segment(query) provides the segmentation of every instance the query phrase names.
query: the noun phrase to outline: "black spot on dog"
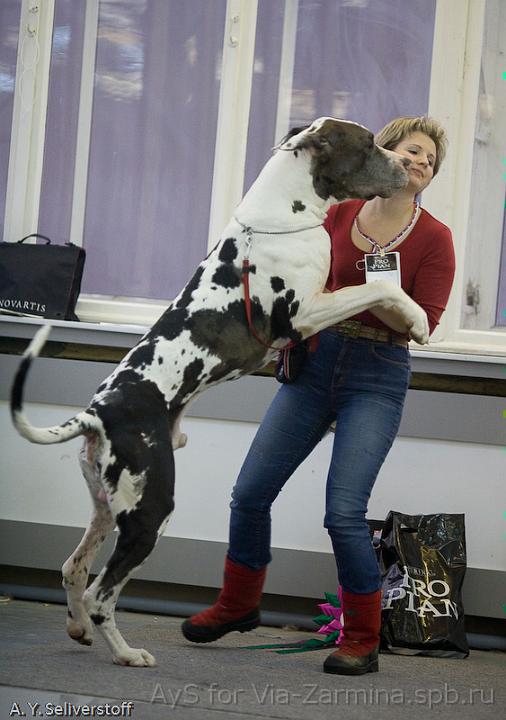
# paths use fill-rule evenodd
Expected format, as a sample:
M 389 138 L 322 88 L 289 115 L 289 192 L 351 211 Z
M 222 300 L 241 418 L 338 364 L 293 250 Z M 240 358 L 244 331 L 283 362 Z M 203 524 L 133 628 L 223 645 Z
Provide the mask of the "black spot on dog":
M 159 356 L 158 359 L 158 364 L 161 365 L 162 365 L 164 361 L 162 356 Z
M 270 278 L 271 286 L 274 292 L 278 293 L 285 289 L 285 284 L 283 279 L 277 276 L 274 276 Z
M 193 292 L 199 287 L 202 275 L 204 271 L 204 266 L 201 264 L 197 269 L 193 276 L 184 289 L 176 305 L 177 308 L 185 308 L 189 305 L 193 298 Z
M 105 620 L 105 616 L 101 614 L 91 614 L 90 617 L 92 621 L 96 626 L 100 626 Z
M 295 292 L 293 289 L 289 289 L 286 294 L 285 297 L 288 302 L 289 303 L 293 302 L 295 296 Z
M 301 334 L 293 328 L 290 318 L 290 302 L 285 298 L 279 297 L 274 301 L 271 316 L 272 337 L 275 339 L 282 337 L 286 337 L 295 342 L 299 342 L 302 338 Z
M 231 370 L 240 369 L 246 374 L 257 368 L 265 354 L 266 350 L 253 336 L 248 327 L 244 300 L 237 300 L 232 302 L 222 311 L 203 309 L 196 311 L 188 321 L 187 326 L 191 332 L 191 341 L 198 347 L 219 358 L 222 362 L 209 372 L 209 383 L 226 377 Z M 270 322 L 257 298 L 254 295 L 251 299 L 251 316 L 256 332 L 268 342 L 270 338 Z
M 163 314 L 155 324 L 147 337 L 154 338 L 160 336 L 168 340 L 173 340 L 180 335 L 184 327 L 184 323 L 188 316 L 188 311 L 183 308 L 178 308 L 170 306 Z
M 307 208 L 306 207 L 300 200 L 295 200 L 292 204 L 292 209 L 293 213 L 297 213 L 298 212 L 303 211 Z
M 233 263 L 237 257 L 238 253 L 236 245 L 234 238 L 227 238 L 223 243 L 218 256 L 219 260 L 224 263 Z
M 150 341 L 145 344 L 141 344 L 133 351 L 128 360 L 128 364 L 130 367 L 143 369 L 148 366 L 152 365 L 154 362 L 155 345 L 153 341 Z
M 11 411 L 16 412 L 21 410 L 22 406 L 23 389 L 30 366 L 32 362 L 32 358 L 28 356 L 22 360 L 17 371 L 11 393 Z
M 239 270 L 234 266 L 230 264 L 221 264 L 216 270 L 211 280 L 221 287 L 230 289 L 239 287 L 241 283 L 241 275 Z
M 234 238 L 227 238 L 224 242 L 220 250 L 218 257 L 221 263 L 216 269 L 211 281 L 222 288 L 231 289 L 239 287 L 241 283 L 241 274 L 239 269 L 233 265 L 234 261 L 237 257 L 238 253 Z
M 183 405 L 188 396 L 192 394 L 199 386 L 201 378 L 201 374 L 204 368 L 204 364 L 203 360 L 199 358 L 195 358 L 185 367 L 182 382 L 177 393 L 171 401 L 171 409 Z
M 297 314 L 299 307 L 300 304 L 299 301 L 294 301 L 296 302 L 292 302 L 290 306 L 290 317 L 292 318 Z

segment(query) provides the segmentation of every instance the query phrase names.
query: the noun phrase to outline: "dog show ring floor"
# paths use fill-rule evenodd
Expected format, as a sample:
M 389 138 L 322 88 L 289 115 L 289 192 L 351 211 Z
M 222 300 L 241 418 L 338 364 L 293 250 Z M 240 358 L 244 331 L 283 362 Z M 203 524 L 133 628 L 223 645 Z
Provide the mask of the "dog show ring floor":
M 428 715 L 442 718 L 477 719 L 506 717 L 506 654 L 499 651 L 471 651 L 469 657 L 463 660 L 380 654 L 380 672 L 354 677 L 324 674 L 321 667 L 329 649 L 302 653 L 282 654 L 267 650 L 250 650 L 244 646 L 294 641 L 314 637 L 314 633 L 266 627 L 245 634 L 233 633 L 209 645 L 192 645 L 180 633 L 181 618 L 118 611 L 116 620 L 130 645 L 148 649 L 158 659 L 156 668 L 128 668 L 114 665 L 104 641 L 97 633 L 91 648 L 70 641 L 65 632 L 66 607 L 60 605 L 13 600 L 0 603 L 1 660 L 0 665 L 0 720 L 19 717 L 27 718 L 128 717 L 138 720 L 173 718 L 185 720 L 249 720 L 259 718 L 318 720 L 324 718 L 416 719 Z

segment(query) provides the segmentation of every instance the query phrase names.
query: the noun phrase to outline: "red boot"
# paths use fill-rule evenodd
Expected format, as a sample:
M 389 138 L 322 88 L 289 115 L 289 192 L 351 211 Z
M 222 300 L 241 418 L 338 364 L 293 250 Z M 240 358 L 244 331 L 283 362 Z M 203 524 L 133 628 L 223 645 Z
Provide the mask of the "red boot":
M 204 643 L 213 641 L 232 631 L 246 632 L 255 628 L 260 624 L 259 606 L 266 574 L 266 567 L 255 570 L 231 561 L 227 556 L 225 563 L 224 578 L 224 584 L 216 602 L 213 606 L 185 621 L 182 625 L 182 632 L 187 640 L 198 643 Z
M 330 655 L 324 662 L 324 672 L 345 675 L 358 675 L 378 671 L 378 659 L 381 623 L 381 590 L 372 593 L 364 594 L 354 594 L 343 590 L 343 613 L 344 617 L 343 638 L 337 650 Z

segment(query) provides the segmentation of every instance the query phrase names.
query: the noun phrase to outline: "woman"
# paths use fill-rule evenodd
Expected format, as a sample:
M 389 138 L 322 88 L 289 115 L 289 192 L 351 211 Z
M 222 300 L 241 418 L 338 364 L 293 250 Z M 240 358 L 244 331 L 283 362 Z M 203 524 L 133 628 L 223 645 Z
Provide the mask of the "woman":
M 286 481 L 326 433 L 332 421 L 336 422 L 334 442 L 327 482 L 325 525 L 330 535 L 343 594 L 344 638 L 336 651 L 325 660 L 324 671 L 340 674 L 360 674 L 377 671 L 381 612 L 381 579 L 365 515 L 374 482 L 398 431 L 410 376 L 409 333 L 401 314 L 377 308 L 320 332 L 317 351 L 309 355 L 297 382 L 280 387 L 257 433 L 232 493 L 229 547 L 225 565 L 224 586 L 214 606 L 184 622 L 182 629 L 186 638 L 194 642 L 210 642 L 233 630 L 246 631 L 259 625 L 259 607 L 270 551 L 270 507 Z M 454 276 L 455 262 L 450 230 L 417 205 L 416 198 L 436 176 L 445 154 L 446 139 L 444 131 L 433 119 L 423 118 L 398 118 L 387 125 L 376 138 L 377 144 L 411 159 L 408 186 L 388 199 L 350 200 L 331 207 L 324 225 L 332 240 L 332 258 L 327 290 L 365 283 L 364 253 L 399 252 L 402 288 L 427 312 L 431 334 L 445 309 Z

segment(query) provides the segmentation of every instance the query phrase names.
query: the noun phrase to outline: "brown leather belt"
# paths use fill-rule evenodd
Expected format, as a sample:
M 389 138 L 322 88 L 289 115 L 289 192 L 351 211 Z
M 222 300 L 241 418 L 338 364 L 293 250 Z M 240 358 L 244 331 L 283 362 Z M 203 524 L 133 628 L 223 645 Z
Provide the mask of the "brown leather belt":
M 408 347 L 408 338 L 402 335 L 365 325 L 359 321 L 347 320 L 330 326 L 330 328 L 346 336 L 354 339 L 361 338 L 370 340 L 376 342 L 386 343 Z

